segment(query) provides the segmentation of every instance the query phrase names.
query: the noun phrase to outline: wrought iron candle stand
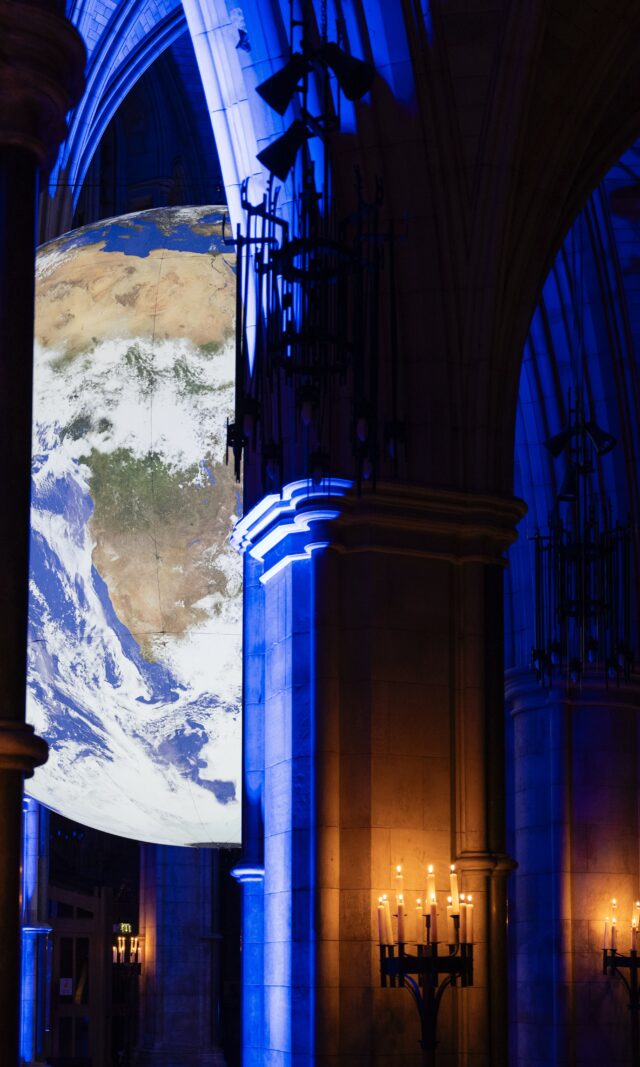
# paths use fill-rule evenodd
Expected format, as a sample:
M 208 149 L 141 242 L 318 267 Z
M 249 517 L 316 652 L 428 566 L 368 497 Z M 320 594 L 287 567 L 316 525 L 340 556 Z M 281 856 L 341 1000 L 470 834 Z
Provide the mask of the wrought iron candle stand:
M 448 944 L 431 940 L 430 916 L 426 915 L 427 944 L 416 944 L 416 956 L 405 952 L 405 942 L 399 942 L 395 945 L 380 944 L 380 960 L 381 984 L 383 988 L 404 986 L 411 993 L 420 1017 L 421 1029 L 420 1045 L 423 1051 L 423 1062 L 426 1067 L 435 1067 L 435 1056 L 437 1045 L 437 1026 L 438 1014 L 443 995 L 449 986 L 469 986 L 473 984 L 473 943 L 459 943 L 460 921 L 459 916 L 453 916 L 455 932 L 455 944 Z M 440 953 L 439 949 L 441 945 L 448 950 Z
M 616 949 L 603 949 L 603 973 L 611 977 L 618 975 L 622 980 L 627 990 L 629 1001 L 628 1005 L 631 1021 L 631 1067 L 640 1067 L 640 993 L 638 977 L 638 970 L 640 963 L 637 950 L 631 949 L 629 955 L 619 954 Z M 624 969 L 629 971 L 628 977 L 623 973 Z

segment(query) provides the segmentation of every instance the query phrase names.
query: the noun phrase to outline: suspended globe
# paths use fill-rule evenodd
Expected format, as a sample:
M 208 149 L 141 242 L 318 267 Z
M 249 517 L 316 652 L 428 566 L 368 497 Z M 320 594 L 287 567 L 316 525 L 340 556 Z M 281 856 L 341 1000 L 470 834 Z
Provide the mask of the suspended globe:
M 238 843 L 240 835 L 241 562 L 229 544 L 229 534 L 240 508 L 239 490 L 225 461 L 226 420 L 233 410 L 235 277 L 233 256 L 223 237 L 224 209 L 208 207 L 146 211 L 85 227 L 41 247 L 37 261 L 28 688 L 27 718 L 50 745 L 49 759 L 28 784 L 29 794 L 67 817 L 112 833 L 165 844 Z

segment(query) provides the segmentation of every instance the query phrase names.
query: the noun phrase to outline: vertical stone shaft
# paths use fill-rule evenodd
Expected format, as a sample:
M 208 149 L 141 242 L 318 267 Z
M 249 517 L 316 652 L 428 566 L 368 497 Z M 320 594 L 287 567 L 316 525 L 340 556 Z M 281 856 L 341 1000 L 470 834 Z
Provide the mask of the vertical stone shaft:
M 3 490 L 4 520 L 0 534 L 0 809 L 0 973 L 0 1047 L 7 1065 L 18 1061 L 20 954 L 19 878 L 21 838 L 21 801 L 23 776 L 46 759 L 46 747 L 24 723 L 28 588 L 28 570 L 35 233 L 37 174 L 41 165 L 48 163 L 64 132 L 64 115 L 79 96 L 84 50 L 76 33 L 55 11 L 57 5 L 4 4 L 0 12 L 0 217 L 0 451 L 3 462 Z
M 640 869 L 638 854 L 638 794 L 640 783 L 638 752 L 640 694 L 636 682 L 619 686 L 585 675 L 580 689 L 567 693 L 561 679 L 546 690 L 538 685 L 527 670 L 512 670 L 507 675 L 507 703 L 512 716 L 514 797 L 513 840 L 518 859 L 514 896 L 515 912 L 512 930 L 514 961 L 514 1034 L 513 1063 L 525 1067 L 544 1061 L 553 1067 L 593 1066 L 630 1063 L 631 1033 L 626 991 L 620 982 L 602 975 L 602 954 L 605 917 L 612 918 L 612 897 L 617 899 L 618 951 L 627 956 L 631 945 L 631 922 L 638 893 Z
M 27 624 L 31 409 L 36 161 L 23 147 L 3 146 L 0 152 L 0 449 L 3 459 L 3 500 L 6 516 L 0 530 L 0 602 L 2 606 L 0 625 L 0 661 L 2 738 L 9 743 L 0 749 L 0 767 L 9 754 L 5 751 L 18 736 L 24 719 Z M 20 950 L 19 885 L 21 830 L 22 769 L 18 758 L 16 765 L 0 775 L 1 832 L 0 837 L 0 956 L 4 962 L 0 972 L 0 1045 L 6 1052 L 8 1064 L 17 1063 L 18 1051 Z
M 218 1013 L 220 994 L 218 909 L 217 902 L 219 870 L 216 853 L 211 849 L 141 845 L 140 932 L 143 943 L 143 965 L 140 990 L 140 1036 L 137 1060 L 142 1067 L 224 1067 L 224 1057 L 219 1044 Z
M 476 959 L 474 987 L 449 992 L 443 1000 L 439 1030 L 443 1062 L 478 1067 L 506 1066 L 505 877 L 512 865 L 504 853 L 502 719 L 501 599 L 501 555 L 521 511 L 515 502 L 467 494 L 380 485 L 374 495 L 319 499 L 303 481 L 272 505 L 273 521 L 263 507 L 244 518 L 239 531 L 254 558 L 262 560 L 262 598 L 254 584 L 245 609 L 263 621 L 263 684 L 253 686 L 254 700 L 261 691 L 264 709 L 264 829 L 265 841 L 263 958 L 257 950 L 258 923 L 252 924 L 252 959 L 263 968 L 264 1003 L 254 1006 L 252 1033 L 244 1035 L 255 1065 L 285 1066 L 411 1063 L 420 1033 L 419 1019 L 409 995 L 380 987 L 375 900 L 386 891 L 394 905 L 394 866 L 403 864 L 408 911 L 413 924 L 416 896 L 424 897 L 428 862 L 435 863 L 443 934 L 450 861 L 455 860 L 464 891 L 475 895 Z M 245 919 L 250 919 L 256 896 L 245 901 Z

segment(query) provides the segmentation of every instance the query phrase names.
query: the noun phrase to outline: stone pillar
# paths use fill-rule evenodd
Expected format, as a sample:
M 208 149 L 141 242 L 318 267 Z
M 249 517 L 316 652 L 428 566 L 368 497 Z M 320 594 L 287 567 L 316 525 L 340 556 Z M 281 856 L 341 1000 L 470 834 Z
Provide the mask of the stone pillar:
M 25 1067 L 34 1067 L 45 1062 L 43 1045 L 47 1008 L 48 937 L 52 929 L 46 921 L 48 870 L 48 812 L 35 800 L 25 796 L 23 803 L 22 873 L 21 886 L 22 940 L 21 1017 L 20 1055 Z
M 3 606 L 0 621 L 0 957 L 3 961 L 0 970 L 0 1046 L 7 1065 L 18 1061 L 20 945 L 19 881 L 23 777 L 46 759 L 46 746 L 24 722 L 27 621 L 34 267 L 37 177 L 39 168 L 50 163 L 65 130 L 65 114 L 80 95 L 84 50 L 77 34 L 52 5 L 8 2 L 0 6 L 0 310 L 0 452 L 3 458 L 3 505 L 6 518 L 0 531 L 0 602 Z
M 418 1061 L 419 1020 L 410 996 L 401 989 L 380 989 L 376 897 L 392 889 L 394 864 L 403 863 L 407 902 L 424 895 L 427 862 L 435 863 L 443 922 L 451 858 L 461 871 L 464 890 L 474 892 L 478 922 L 474 987 L 447 991 L 441 1007 L 439 1065 L 506 1066 L 506 877 L 512 865 L 504 850 L 502 603 L 502 550 L 512 539 L 522 508 L 516 501 L 443 491 L 380 485 L 376 493 L 358 497 L 338 478 L 314 490 L 306 480 L 286 486 L 281 497 L 267 498 L 240 522 L 234 538 L 262 573 L 245 589 L 246 624 L 254 636 L 245 653 L 245 696 L 252 718 L 264 724 L 261 802 L 264 814 L 264 887 L 245 887 L 245 937 L 250 930 L 253 973 L 245 982 L 245 1067 L 300 1067 L 310 1065 L 410 1065 Z M 255 1001 L 262 982 L 262 1003 Z
M 219 958 L 218 855 L 216 850 L 142 844 L 141 849 L 140 926 L 143 948 L 143 961 L 140 990 L 140 1026 L 137 1064 L 141 1067 L 224 1067 L 225 1061 L 219 1043 L 219 1011 L 220 989 Z
M 626 993 L 620 980 L 606 978 L 601 971 L 604 918 L 611 913 L 611 897 L 618 898 L 620 951 L 629 951 L 632 907 L 640 892 L 638 795 L 640 790 L 639 736 L 640 722 L 640 685 L 616 686 L 585 677 L 581 689 L 567 693 L 561 683 L 543 690 L 526 669 L 508 672 L 506 691 L 508 709 L 513 717 L 514 849 L 517 864 L 510 926 L 515 962 L 513 1063 L 521 1067 L 562 1067 L 630 1064 L 630 1032 Z

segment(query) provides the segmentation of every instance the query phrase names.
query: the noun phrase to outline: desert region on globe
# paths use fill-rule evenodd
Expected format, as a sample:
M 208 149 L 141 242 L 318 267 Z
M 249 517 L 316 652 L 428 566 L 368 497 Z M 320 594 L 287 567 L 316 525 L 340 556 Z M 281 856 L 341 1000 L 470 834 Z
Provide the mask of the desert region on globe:
M 49 760 L 28 784 L 28 792 L 51 808 L 100 829 L 142 840 L 171 844 L 237 843 L 240 837 L 241 679 L 241 561 L 229 544 L 229 533 L 241 507 L 240 491 L 225 460 L 226 419 L 233 411 L 235 274 L 233 250 L 223 241 L 224 208 L 201 207 L 146 211 L 86 227 L 41 247 L 37 267 L 28 696 L 27 718 L 50 745 Z

